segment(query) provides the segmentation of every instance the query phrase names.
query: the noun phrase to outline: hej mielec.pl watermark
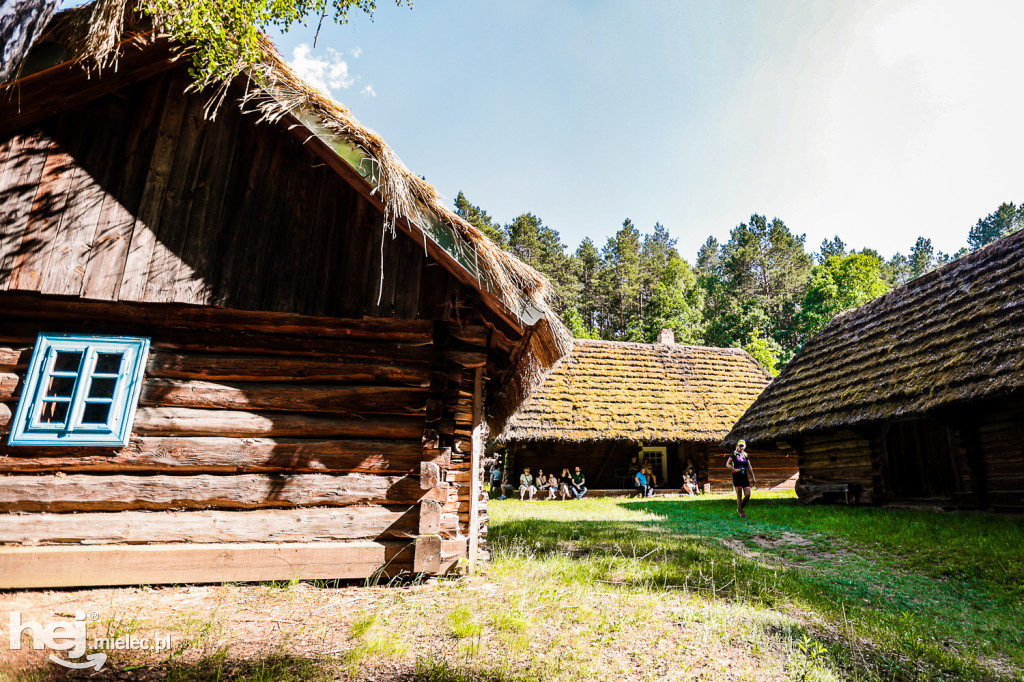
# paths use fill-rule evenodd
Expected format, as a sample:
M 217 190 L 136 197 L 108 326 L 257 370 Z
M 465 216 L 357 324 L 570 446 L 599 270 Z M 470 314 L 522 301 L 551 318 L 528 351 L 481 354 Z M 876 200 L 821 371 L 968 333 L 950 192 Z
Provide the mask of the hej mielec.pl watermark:
M 27 631 L 31 636 L 33 649 L 50 649 L 56 651 L 67 651 L 67 659 L 51 654 L 49 660 L 66 668 L 79 669 L 93 668 L 98 672 L 106 662 L 108 656 L 102 650 L 150 650 L 158 652 L 169 649 L 171 643 L 169 634 L 164 637 L 138 638 L 133 636 L 109 637 L 95 637 L 92 641 L 92 650 L 100 650 L 85 656 L 88 646 L 86 621 L 87 615 L 79 610 L 72 622 L 62 621 L 54 621 L 44 626 L 36 621 L 22 622 L 21 612 L 10 612 L 10 621 L 9 642 L 11 650 L 20 650 L 22 646 L 22 635 Z M 95 614 L 89 614 L 94 621 L 99 617 Z M 85 655 L 84 660 L 77 661 L 69 659 L 80 659 Z

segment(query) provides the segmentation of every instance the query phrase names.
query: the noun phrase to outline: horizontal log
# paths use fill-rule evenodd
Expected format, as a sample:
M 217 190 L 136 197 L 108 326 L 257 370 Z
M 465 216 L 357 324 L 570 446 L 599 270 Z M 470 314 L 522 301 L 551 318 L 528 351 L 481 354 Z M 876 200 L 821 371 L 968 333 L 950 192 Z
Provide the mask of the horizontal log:
M 18 395 L 20 391 L 20 382 L 21 378 L 20 374 L 9 372 L 0 373 L 0 401 L 14 400 Z
M 10 371 L 27 365 L 31 356 L 31 348 L 22 348 L 0 347 L 0 370 L 5 371 Z
M 394 342 L 339 339 L 313 335 L 283 335 L 207 328 L 191 329 L 103 324 L 103 333 L 115 335 L 139 335 L 151 337 L 151 348 L 155 350 L 229 354 L 279 355 L 309 357 L 333 357 L 429 364 L 432 359 L 433 351 L 429 338 L 411 342 Z M 0 345 L 9 346 L 34 343 L 40 329 L 40 321 L 34 320 L 6 322 L 0 330 Z M 97 324 L 93 319 L 47 325 L 47 331 L 96 334 Z
M 420 534 L 420 505 L 390 507 L 367 505 L 341 508 L 316 508 L 238 511 L 215 511 L 209 510 L 181 512 L 156 511 L 90 512 L 71 514 L 33 513 L 0 515 L 0 543 L 36 545 L 78 543 L 83 544 L 123 544 L 269 542 L 298 542 L 331 541 L 385 537 L 412 537 Z
M 317 506 L 336 506 L 366 503 L 415 503 L 423 499 L 446 500 L 447 492 L 443 486 L 426 491 L 420 489 L 418 478 L 353 473 L 341 475 L 317 474 L 275 475 L 271 474 L 151 476 L 107 475 L 30 475 L 0 477 L 0 511 L 105 511 L 221 508 L 234 509 Z
M 72 448 L 64 447 L 36 448 L 12 447 L 0 443 L 0 473 L 21 473 L 55 471 L 71 472 L 78 471 L 165 471 L 178 473 L 351 472 L 419 474 L 424 454 L 419 442 L 408 440 L 329 440 L 202 437 L 196 438 L 164 437 L 135 437 L 125 448 L 109 449 L 92 447 Z
M 382 362 L 375 363 L 335 358 L 313 358 L 270 356 L 183 354 L 156 351 L 151 354 L 147 366 L 146 375 L 150 377 L 180 379 L 195 379 L 211 381 L 298 382 L 322 382 L 393 383 L 426 386 L 429 379 L 429 367 L 423 364 Z
M 40 547 L 0 547 L 0 589 L 27 589 L 116 585 L 209 583 L 309 579 L 356 579 L 370 577 L 378 573 L 388 576 L 411 570 L 415 546 L 413 541 L 363 542 L 266 543 L 108 546 Z
M 143 435 L 217 436 L 238 437 L 279 437 L 302 436 L 312 438 L 350 437 L 356 438 L 400 439 L 421 438 L 424 427 L 423 417 L 376 416 L 371 418 L 314 416 L 300 414 L 163 407 L 144 408 L 137 409 L 133 428 L 136 433 Z
M 425 410 L 427 392 L 423 389 L 381 386 L 364 386 L 300 385 L 245 383 L 223 383 L 161 379 L 149 379 L 144 382 L 140 399 L 140 405 L 236 410 L 253 409 L 311 412 L 339 412 L 351 414 L 411 414 Z
M 261 334 L 300 334 L 363 340 L 393 340 L 417 343 L 428 343 L 432 341 L 433 321 L 395 318 L 373 318 L 349 319 L 276 312 L 249 311 L 169 304 L 151 305 L 126 302 L 113 303 L 47 298 L 25 295 L 5 294 L 0 302 L 0 308 L 8 315 L 72 322 L 83 319 L 160 328 L 185 327 L 257 332 Z M 466 325 L 468 339 L 477 339 L 485 328 Z

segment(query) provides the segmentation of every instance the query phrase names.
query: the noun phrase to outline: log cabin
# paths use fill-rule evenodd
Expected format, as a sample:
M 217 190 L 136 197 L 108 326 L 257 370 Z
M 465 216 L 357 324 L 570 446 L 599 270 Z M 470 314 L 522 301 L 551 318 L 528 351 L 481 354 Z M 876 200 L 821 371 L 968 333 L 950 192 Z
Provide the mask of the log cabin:
M 837 316 L 801 350 L 738 422 L 726 440 L 743 439 L 762 446 L 782 442 L 797 449 L 800 469 L 799 497 L 804 501 L 984 509 L 1010 513 L 1024 513 L 1024 273 L 1019 261 L 1024 249 L 1024 232 L 1018 232 L 908 283 L 868 303 Z
M 731 476 L 724 463 L 731 450 L 722 449 L 721 440 L 772 379 L 769 373 L 743 349 L 676 345 L 672 330 L 663 330 L 654 344 L 575 339 L 572 352 L 554 367 L 542 385 L 509 421 L 499 439 L 517 476 L 526 467 L 557 473 L 580 466 L 591 489 L 610 490 L 633 489 L 630 467 L 633 456 L 653 469 L 660 488 L 679 491 L 686 467 L 693 466 L 703 491 L 724 492 L 732 490 Z M 749 451 L 760 488 L 793 489 L 797 467 L 795 455 L 772 448 Z
M 211 93 L 194 89 L 185 47 L 130 21 L 116 42 L 117 58 L 99 67 L 74 56 L 89 6 L 61 13 L 0 101 L 0 588 L 348 578 L 444 572 L 464 558 L 471 568 L 481 554 L 488 520 L 479 463 L 486 431 L 500 428 L 544 372 L 569 348 L 566 331 L 548 306 L 550 283 L 447 209 L 431 186 L 405 168 L 383 141 L 342 106 L 303 82 L 266 41 L 262 63 L 224 84 L 211 110 Z

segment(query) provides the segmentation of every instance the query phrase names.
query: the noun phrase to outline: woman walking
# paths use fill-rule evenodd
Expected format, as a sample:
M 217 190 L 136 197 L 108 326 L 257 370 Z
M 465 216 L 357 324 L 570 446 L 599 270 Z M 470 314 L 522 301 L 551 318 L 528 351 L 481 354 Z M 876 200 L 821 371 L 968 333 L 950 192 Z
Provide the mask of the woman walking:
M 750 500 L 752 483 L 757 483 L 746 450 L 745 441 L 741 440 L 737 444 L 736 449 L 728 459 L 726 464 L 732 473 L 733 483 L 737 497 L 737 509 L 741 518 L 746 518 L 745 509 Z

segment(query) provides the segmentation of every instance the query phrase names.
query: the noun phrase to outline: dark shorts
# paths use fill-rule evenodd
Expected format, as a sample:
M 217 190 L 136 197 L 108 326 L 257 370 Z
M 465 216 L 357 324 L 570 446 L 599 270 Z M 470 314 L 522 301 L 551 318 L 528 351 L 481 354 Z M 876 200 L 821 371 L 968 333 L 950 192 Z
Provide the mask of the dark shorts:
M 747 473 L 733 473 L 732 476 L 733 482 L 733 486 L 736 487 L 746 488 L 750 487 L 750 484 Z

